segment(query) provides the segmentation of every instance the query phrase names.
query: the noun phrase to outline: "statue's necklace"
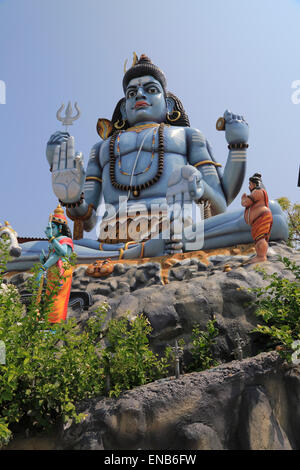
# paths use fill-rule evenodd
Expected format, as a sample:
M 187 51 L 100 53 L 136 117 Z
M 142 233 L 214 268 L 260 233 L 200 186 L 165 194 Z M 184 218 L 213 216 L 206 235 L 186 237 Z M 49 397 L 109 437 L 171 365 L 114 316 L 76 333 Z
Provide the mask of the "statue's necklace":
M 146 123 L 148 124 L 143 124 L 128 128 L 123 132 L 128 132 L 133 131 L 137 133 L 139 133 L 144 130 L 150 128 L 158 128 L 159 126 L 159 124 L 155 123 Z
M 164 161 L 164 123 L 160 123 L 158 130 L 158 169 L 156 175 L 150 180 L 144 183 L 137 185 L 127 185 L 116 182 L 115 171 L 115 164 L 116 160 L 115 149 L 115 142 L 117 138 L 120 134 L 116 133 L 112 135 L 109 146 L 110 158 L 110 177 L 112 185 L 117 189 L 123 191 L 132 191 L 133 196 L 138 197 L 141 190 L 145 189 L 151 186 L 158 181 L 163 171 Z M 137 174 L 144 173 L 149 170 L 153 160 L 154 156 L 154 148 L 153 146 L 151 161 L 147 168 L 142 172 Z M 120 162 L 119 165 L 120 168 Z

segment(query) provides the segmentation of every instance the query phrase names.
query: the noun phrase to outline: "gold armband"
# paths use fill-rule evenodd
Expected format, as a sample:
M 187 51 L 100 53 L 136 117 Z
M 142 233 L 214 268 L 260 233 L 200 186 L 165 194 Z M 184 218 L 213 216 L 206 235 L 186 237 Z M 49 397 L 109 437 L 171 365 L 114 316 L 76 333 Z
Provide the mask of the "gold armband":
M 193 165 L 193 166 L 197 167 L 205 164 L 211 164 L 215 166 L 216 167 L 222 167 L 222 164 L 214 162 L 210 160 L 205 160 L 200 162 L 199 162 Z
M 100 177 L 92 176 L 87 176 L 86 179 L 86 181 L 96 181 L 100 183 L 102 183 L 102 179 Z

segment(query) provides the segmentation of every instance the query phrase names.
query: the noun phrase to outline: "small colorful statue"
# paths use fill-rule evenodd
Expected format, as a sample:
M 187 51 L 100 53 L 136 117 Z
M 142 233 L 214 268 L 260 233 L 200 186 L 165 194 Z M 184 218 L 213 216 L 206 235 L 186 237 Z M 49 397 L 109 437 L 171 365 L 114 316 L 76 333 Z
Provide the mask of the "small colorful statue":
M 269 240 L 273 222 L 273 218 L 272 213 L 269 207 L 268 196 L 266 191 L 262 186 L 261 174 L 256 173 L 251 177 L 249 179 L 249 187 L 251 194 L 249 195 L 243 194 L 241 201 L 242 206 L 245 207 L 244 217 L 247 224 L 251 226 L 251 234 L 254 241 L 255 242 L 256 256 L 249 261 L 251 263 L 263 262 L 267 260 L 268 242 Z
M 49 293 L 49 285 L 51 281 L 56 282 L 58 277 L 55 267 L 59 269 L 61 286 L 55 298 L 52 310 L 48 320 L 52 323 L 57 323 L 67 319 L 67 309 L 69 300 L 72 281 L 72 277 L 73 267 L 64 268 L 64 264 L 66 257 L 71 255 L 74 248 L 70 230 L 62 208 L 59 204 L 54 211 L 54 215 L 51 214 L 45 232 L 49 240 L 49 252 L 46 256 L 44 252 L 40 257 L 42 266 L 38 274 L 38 281 L 42 280 L 43 275 L 47 272 L 47 293 Z
M 0 238 L 7 238 L 9 242 L 9 255 L 16 258 L 20 257 L 22 250 L 18 242 L 18 236 L 17 232 L 13 229 L 8 221 L 5 221 L 5 225 L 0 224 Z

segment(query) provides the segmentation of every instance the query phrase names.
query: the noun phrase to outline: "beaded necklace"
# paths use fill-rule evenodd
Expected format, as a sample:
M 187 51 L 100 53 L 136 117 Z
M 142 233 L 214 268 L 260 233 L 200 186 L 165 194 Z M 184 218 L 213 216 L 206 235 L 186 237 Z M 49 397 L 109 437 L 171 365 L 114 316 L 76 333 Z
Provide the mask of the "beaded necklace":
M 117 189 L 123 191 L 132 191 L 133 197 L 138 197 L 141 190 L 148 188 L 158 181 L 163 171 L 164 161 L 164 123 L 160 123 L 158 130 L 158 169 L 156 175 L 151 179 L 144 183 L 137 185 L 127 185 L 116 182 L 115 169 L 115 164 L 117 157 L 115 154 L 115 143 L 117 138 L 120 137 L 120 133 L 114 133 L 111 138 L 109 143 L 110 165 L 110 179 L 113 186 Z M 142 172 L 137 174 L 144 173 L 149 170 L 154 158 L 154 144 L 155 134 L 152 143 L 152 155 L 150 163 L 146 169 Z M 117 143 L 117 151 L 119 152 L 119 148 Z M 120 159 L 120 153 L 119 155 L 119 161 Z M 123 174 L 127 174 L 124 171 Z M 120 162 L 119 167 L 120 169 Z

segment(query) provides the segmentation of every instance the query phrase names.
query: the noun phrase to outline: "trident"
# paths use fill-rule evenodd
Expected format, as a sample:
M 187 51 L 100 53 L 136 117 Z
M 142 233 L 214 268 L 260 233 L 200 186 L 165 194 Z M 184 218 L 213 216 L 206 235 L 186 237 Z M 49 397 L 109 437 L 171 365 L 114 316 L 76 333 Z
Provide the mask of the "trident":
M 77 114 L 73 116 L 72 115 L 73 111 L 72 106 L 70 100 L 65 111 L 65 116 L 63 117 L 62 118 L 61 114 L 65 106 L 63 103 L 56 113 L 56 115 L 57 119 L 62 122 L 62 126 L 63 124 L 66 128 L 66 132 L 67 131 L 67 127 L 73 124 L 73 122 L 79 118 L 81 114 L 81 112 L 76 101 L 74 105 L 77 112 Z

